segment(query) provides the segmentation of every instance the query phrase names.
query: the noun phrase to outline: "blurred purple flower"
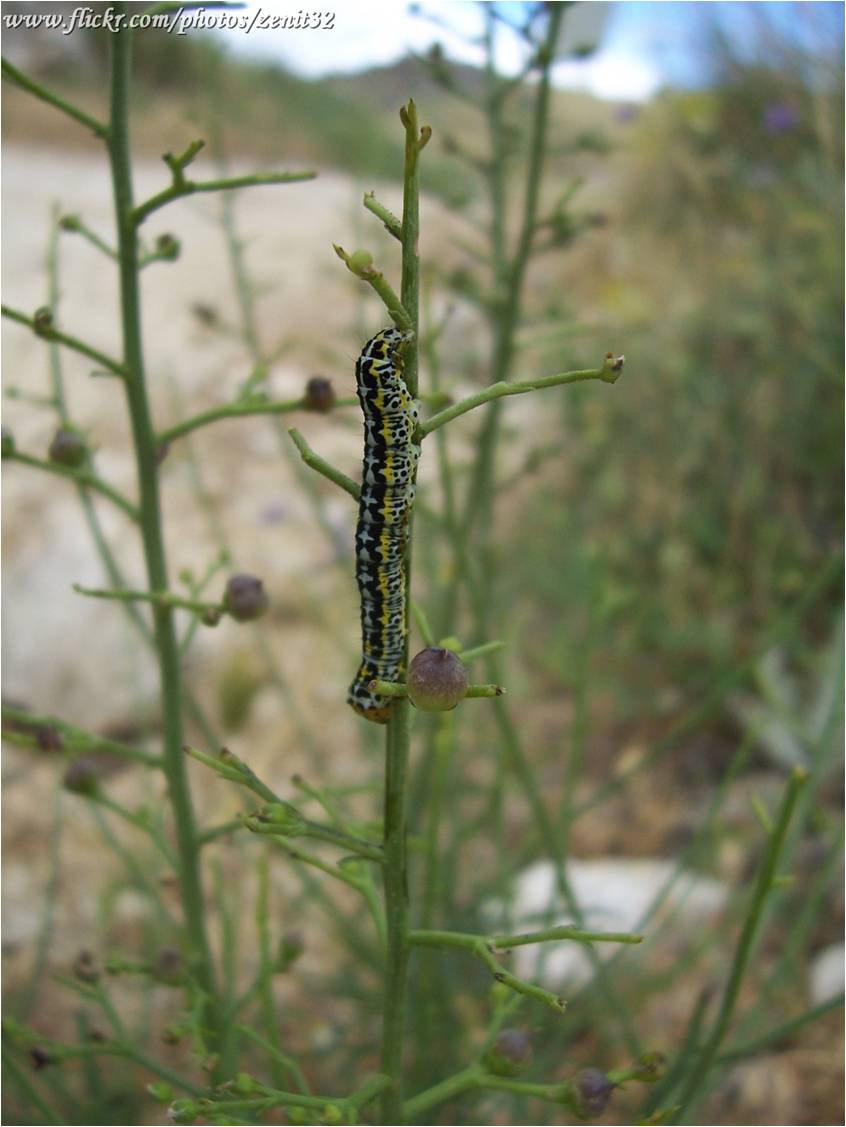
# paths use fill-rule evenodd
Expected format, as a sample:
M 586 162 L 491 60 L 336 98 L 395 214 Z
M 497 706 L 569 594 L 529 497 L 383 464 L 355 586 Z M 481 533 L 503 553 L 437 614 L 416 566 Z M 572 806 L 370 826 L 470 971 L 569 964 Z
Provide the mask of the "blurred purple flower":
M 792 106 L 786 103 L 773 103 L 766 107 L 763 117 L 763 124 L 765 132 L 772 134 L 785 133 L 795 128 L 800 123 L 800 115 Z
M 632 103 L 624 103 L 617 106 L 614 112 L 614 116 L 616 121 L 622 124 L 627 124 L 636 120 L 640 114 L 640 107 Z

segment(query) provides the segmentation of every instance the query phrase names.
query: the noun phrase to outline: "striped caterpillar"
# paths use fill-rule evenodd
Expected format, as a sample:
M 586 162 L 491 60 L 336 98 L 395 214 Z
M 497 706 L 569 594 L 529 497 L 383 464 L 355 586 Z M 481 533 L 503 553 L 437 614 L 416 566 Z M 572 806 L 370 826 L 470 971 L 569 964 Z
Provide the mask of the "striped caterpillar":
M 420 448 L 411 441 L 419 418 L 417 407 L 403 379 L 403 350 L 413 338 L 413 333 L 393 327 L 382 330 L 366 343 L 356 365 L 357 392 L 364 416 L 365 439 L 362 482 L 356 536 L 356 574 L 361 603 L 362 661 L 349 690 L 348 702 L 358 714 L 376 723 L 388 723 L 391 700 L 370 690 L 372 680 L 395 681 L 403 677 L 407 629 L 405 555 L 408 532 L 408 520 L 415 493 L 414 483 Z

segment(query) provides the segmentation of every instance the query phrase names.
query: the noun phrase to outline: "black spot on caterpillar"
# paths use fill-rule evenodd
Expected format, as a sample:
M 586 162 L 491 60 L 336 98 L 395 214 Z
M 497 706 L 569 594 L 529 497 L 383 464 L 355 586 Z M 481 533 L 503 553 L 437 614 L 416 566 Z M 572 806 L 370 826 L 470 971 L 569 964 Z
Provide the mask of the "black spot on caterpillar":
M 404 381 L 402 352 L 414 334 L 393 327 L 384 329 L 365 344 L 356 366 L 357 392 L 363 410 L 365 439 L 362 484 L 355 539 L 357 580 L 361 603 L 362 661 L 349 690 L 348 702 L 359 715 L 377 723 L 388 723 L 391 700 L 370 690 L 372 680 L 394 681 L 403 677 L 406 642 L 406 588 L 405 557 L 409 516 L 414 497 L 416 469 L 420 448 L 411 441 L 418 422 L 418 409 Z

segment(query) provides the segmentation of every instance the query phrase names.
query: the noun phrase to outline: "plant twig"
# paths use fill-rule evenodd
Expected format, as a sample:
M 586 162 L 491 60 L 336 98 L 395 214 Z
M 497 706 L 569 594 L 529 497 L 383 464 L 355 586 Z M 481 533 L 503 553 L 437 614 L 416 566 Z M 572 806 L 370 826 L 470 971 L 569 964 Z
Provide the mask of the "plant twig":
M 295 400 L 274 401 L 258 396 L 252 396 L 245 399 L 239 399 L 207 410 L 182 421 L 159 433 L 159 443 L 168 443 L 192 431 L 222 419 L 264 415 L 277 415 L 303 410 L 309 410 L 309 403 L 302 397 Z M 333 408 L 353 406 L 359 402 L 356 397 L 348 397 L 336 401 Z
M 136 207 L 131 214 L 136 227 L 140 226 L 153 212 L 175 200 L 197 193 L 214 192 L 249 187 L 264 186 L 306 181 L 316 178 L 317 173 L 313 171 L 297 171 L 299 172 L 261 173 L 229 178 L 212 179 L 207 181 L 175 180 L 170 186 Z
M 105 123 L 100 121 L 24 74 L 4 58 L 2 64 L 2 74 L 17 86 L 57 109 L 92 131 L 95 135 L 104 140 L 108 140 L 109 128 Z
M 117 361 L 82 341 L 58 330 L 53 325 L 48 311 L 46 316 L 31 317 L 4 304 L 0 309 L 2 316 L 28 327 L 40 338 L 62 345 L 85 356 L 113 374 L 122 377 L 126 377 L 126 368 Z
M 290 428 L 288 432 L 299 452 L 304 463 L 346 491 L 356 502 L 360 496 L 360 486 L 346 475 L 332 466 L 311 449 L 305 439 L 296 428 Z
M 123 510 L 130 519 L 136 522 L 140 519 L 139 510 L 126 498 L 90 469 L 72 467 L 55 462 L 37 458 L 19 451 L 14 450 L 4 455 L 3 461 L 14 461 L 75 482 L 77 486 L 93 490 L 109 500 Z
M 461 415 L 477 407 L 501 398 L 539 390 L 550 387 L 591 380 L 613 383 L 618 379 L 623 366 L 623 357 L 614 357 L 610 354 L 602 368 L 572 371 L 539 378 L 532 380 L 508 382 L 500 381 L 439 412 L 421 423 L 418 429 L 418 435 L 422 438 Z

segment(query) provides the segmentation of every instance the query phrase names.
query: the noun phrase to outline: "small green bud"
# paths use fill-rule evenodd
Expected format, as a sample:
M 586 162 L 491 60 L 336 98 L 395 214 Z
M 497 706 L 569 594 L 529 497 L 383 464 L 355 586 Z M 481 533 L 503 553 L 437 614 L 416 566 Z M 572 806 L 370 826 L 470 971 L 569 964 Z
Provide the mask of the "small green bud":
M 667 1063 L 665 1055 L 657 1051 L 652 1051 L 643 1054 L 634 1061 L 632 1067 L 635 1071 L 631 1074 L 631 1079 L 649 1083 L 654 1082 L 662 1078 L 666 1071 Z
M 49 446 L 48 455 L 50 461 L 59 464 L 75 468 L 84 464 L 88 455 L 88 450 L 83 436 L 76 430 L 66 425 L 58 429 Z
M 81 226 L 81 221 L 79 217 L 73 214 L 69 214 L 59 218 L 59 225 L 60 229 L 70 232 L 76 232 L 80 230 Z
M 245 622 L 256 619 L 263 615 L 268 607 L 268 599 L 262 581 L 256 577 L 248 574 L 236 574 L 228 579 L 223 601 L 226 611 L 237 621 Z
M 160 258 L 168 260 L 175 260 L 179 255 L 181 247 L 179 241 L 171 234 L 165 233 L 158 236 L 156 240 L 156 253 Z
M 438 647 L 428 647 L 417 654 L 410 663 L 406 680 L 409 699 L 420 710 L 434 712 L 448 711 L 454 708 L 466 695 L 468 684 L 467 670 L 457 655 L 449 649 Z
M 306 407 L 310 410 L 322 413 L 328 413 L 336 403 L 336 397 L 333 386 L 330 380 L 319 376 L 313 376 L 307 382 L 304 399 Z
M 216 607 L 209 607 L 202 612 L 201 619 L 202 623 L 209 627 L 216 627 L 219 623 L 222 617 L 222 611 Z
M 253 1094 L 259 1087 L 258 1082 L 249 1074 L 245 1072 L 239 1072 L 232 1084 L 232 1090 L 243 1096 L 247 1096 Z
M 97 771 L 90 757 L 81 756 L 70 763 L 64 775 L 63 784 L 66 789 L 74 793 L 91 796 L 96 794 L 99 788 Z
M 197 1101 L 189 1099 L 179 1099 L 172 1102 L 168 1108 L 167 1117 L 167 1122 L 175 1124 L 189 1124 L 194 1123 L 201 1113 L 201 1106 Z
M 320 1123 L 328 1125 L 333 1125 L 340 1124 L 343 1120 L 343 1115 L 341 1109 L 335 1104 L 327 1104 L 322 1111 Z
M 174 1022 L 166 1026 L 161 1033 L 161 1039 L 165 1044 L 174 1045 L 179 1044 L 185 1034 L 185 1030 L 183 1026 Z
M 373 267 L 373 257 L 371 253 L 364 250 L 358 250 L 349 256 L 347 263 L 350 270 L 359 276 L 362 276 Z
M 275 969 L 277 973 L 284 973 L 302 954 L 305 947 L 303 936 L 298 932 L 291 932 L 282 937 L 280 941 L 275 963 Z
M 601 378 L 605 382 L 615 382 L 622 371 L 625 361 L 625 355 L 615 356 L 610 350 L 603 359 L 603 373 Z
M 170 1085 L 162 1081 L 149 1083 L 146 1088 L 147 1093 L 157 1102 L 164 1104 L 169 1103 L 173 1100 L 173 1091 Z
M 483 1063 L 488 1070 L 498 1076 L 514 1076 L 523 1071 L 530 1061 L 532 1054 L 530 1039 L 524 1031 L 517 1029 L 503 1029 L 483 1057 Z
M 5 458 L 13 456 L 16 448 L 13 434 L 9 428 L 2 426 L 2 445 L 0 449 L 3 458 Z

